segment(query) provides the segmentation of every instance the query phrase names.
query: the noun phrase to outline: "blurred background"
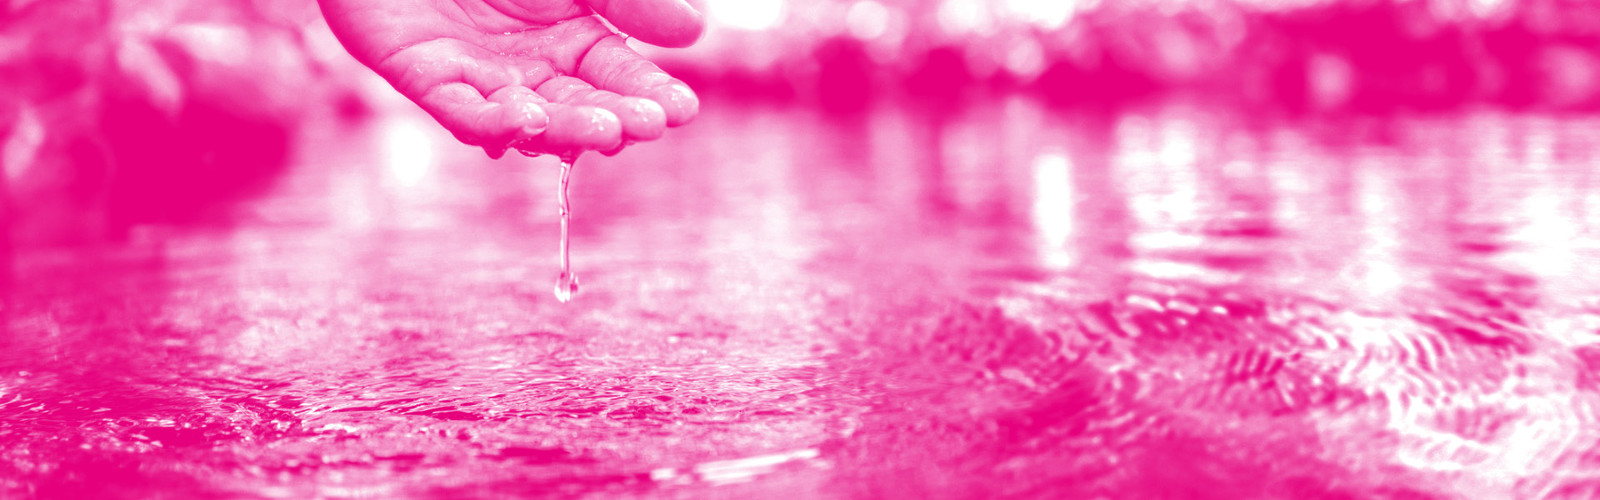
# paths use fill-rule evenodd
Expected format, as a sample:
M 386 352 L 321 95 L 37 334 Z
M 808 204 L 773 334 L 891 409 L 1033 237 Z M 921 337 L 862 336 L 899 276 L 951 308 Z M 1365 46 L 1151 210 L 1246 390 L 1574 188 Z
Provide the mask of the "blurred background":
M 1107 105 L 1159 94 L 1188 93 L 1219 101 L 1293 111 L 1381 111 L 1399 108 L 1441 109 L 1480 103 L 1514 107 L 1583 108 L 1595 105 L 1597 7 L 1588 2 L 1495 0 L 1325 0 L 1163 1 L 997 0 L 786 2 L 778 0 L 712 1 L 706 6 L 716 28 L 694 52 L 666 53 L 662 57 L 707 89 L 749 89 L 847 108 L 875 98 L 910 96 L 935 101 L 1005 92 L 1024 92 L 1075 105 Z
M 711 28 L 699 45 L 683 51 L 639 47 L 716 103 L 726 99 L 772 101 L 847 113 L 887 103 L 948 110 L 1003 96 L 1027 95 L 1056 108 L 1105 109 L 1179 95 L 1269 115 L 1437 111 L 1475 107 L 1585 112 L 1600 104 L 1600 5 L 1574 0 L 1145 0 L 1121 3 L 1092 0 L 862 0 L 856 1 L 704 0 Z M 22 240 L 68 240 L 87 234 L 113 233 L 138 221 L 204 217 L 208 201 L 245 194 L 269 181 L 294 148 L 295 129 L 309 120 L 367 120 L 396 105 L 392 93 L 342 52 L 311 1 L 259 0 L 222 5 L 182 0 L 10 0 L 0 25 L 0 134 L 3 138 L 8 220 Z

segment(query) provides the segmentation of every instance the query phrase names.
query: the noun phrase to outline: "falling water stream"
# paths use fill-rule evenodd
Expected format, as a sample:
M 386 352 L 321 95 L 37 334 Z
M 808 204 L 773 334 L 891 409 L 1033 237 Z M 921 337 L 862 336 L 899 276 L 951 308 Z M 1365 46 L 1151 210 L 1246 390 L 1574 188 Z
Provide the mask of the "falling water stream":
M 570 238 L 571 208 L 569 196 L 569 183 L 571 171 L 576 163 L 577 155 L 562 156 L 560 178 L 557 196 L 557 202 L 559 206 L 560 226 L 559 257 L 560 271 L 554 287 L 554 294 L 558 301 L 564 303 L 569 302 L 579 290 L 579 284 L 578 279 L 571 269 L 570 254 Z

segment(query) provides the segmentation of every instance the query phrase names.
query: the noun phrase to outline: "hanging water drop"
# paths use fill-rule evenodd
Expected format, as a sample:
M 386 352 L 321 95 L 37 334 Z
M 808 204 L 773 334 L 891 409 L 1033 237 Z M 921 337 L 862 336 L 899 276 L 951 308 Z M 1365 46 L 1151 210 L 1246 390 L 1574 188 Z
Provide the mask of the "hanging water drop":
M 568 156 L 563 155 L 561 159 L 561 172 L 557 199 L 560 209 L 560 233 L 559 252 L 560 272 L 554 287 L 554 294 L 558 301 L 564 303 L 569 302 L 579 289 L 579 283 L 577 278 L 571 270 L 569 248 L 569 230 L 571 214 L 568 193 L 568 186 L 571 172 L 576 160 L 576 155 Z

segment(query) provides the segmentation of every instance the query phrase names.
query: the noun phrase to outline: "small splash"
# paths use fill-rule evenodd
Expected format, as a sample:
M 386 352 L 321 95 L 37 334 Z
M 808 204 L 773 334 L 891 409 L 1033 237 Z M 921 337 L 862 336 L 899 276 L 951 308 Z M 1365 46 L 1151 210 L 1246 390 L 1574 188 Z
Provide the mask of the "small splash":
M 568 186 L 571 172 L 576 160 L 576 155 L 561 157 L 561 172 L 557 198 L 560 209 L 560 237 L 559 250 L 560 273 L 554 287 L 554 295 L 560 303 L 568 303 L 578 291 L 579 283 L 576 276 L 571 270 L 569 248 L 570 239 L 569 232 L 571 214 L 568 193 Z

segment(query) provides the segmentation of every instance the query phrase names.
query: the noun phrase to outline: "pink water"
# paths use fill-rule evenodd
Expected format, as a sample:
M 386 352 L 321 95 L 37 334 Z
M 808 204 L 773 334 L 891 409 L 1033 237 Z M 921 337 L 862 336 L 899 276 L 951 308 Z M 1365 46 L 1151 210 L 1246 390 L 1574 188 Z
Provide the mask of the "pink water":
M 709 99 L 697 124 L 614 157 L 586 156 L 572 178 L 574 272 L 584 275 L 584 293 L 562 305 L 549 292 L 557 264 L 556 159 L 491 161 L 454 142 L 414 110 L 382 122 L 306 124 L 287 168 L 252 196 L 208 200 L 212 216 L 197 221 L 135 220 L 125 231 L 85 229 L 75 244 L 13 244 L 6 267 L 0 372 L 0 497 L 97 498 L 329 497 L 868 498 L 1586 498 L 1596 495 L 1596 363 L 1600 358 L 1600 284 L 1594 279 L 1600 123 L 1596 118 L 1472 111 L 1447 114 L 1294 118 L 1171 102 L 1098 112 L 1047 109 L 1024 99 L 997 99 L 942 113 L 889 105 L 846 116 Z

